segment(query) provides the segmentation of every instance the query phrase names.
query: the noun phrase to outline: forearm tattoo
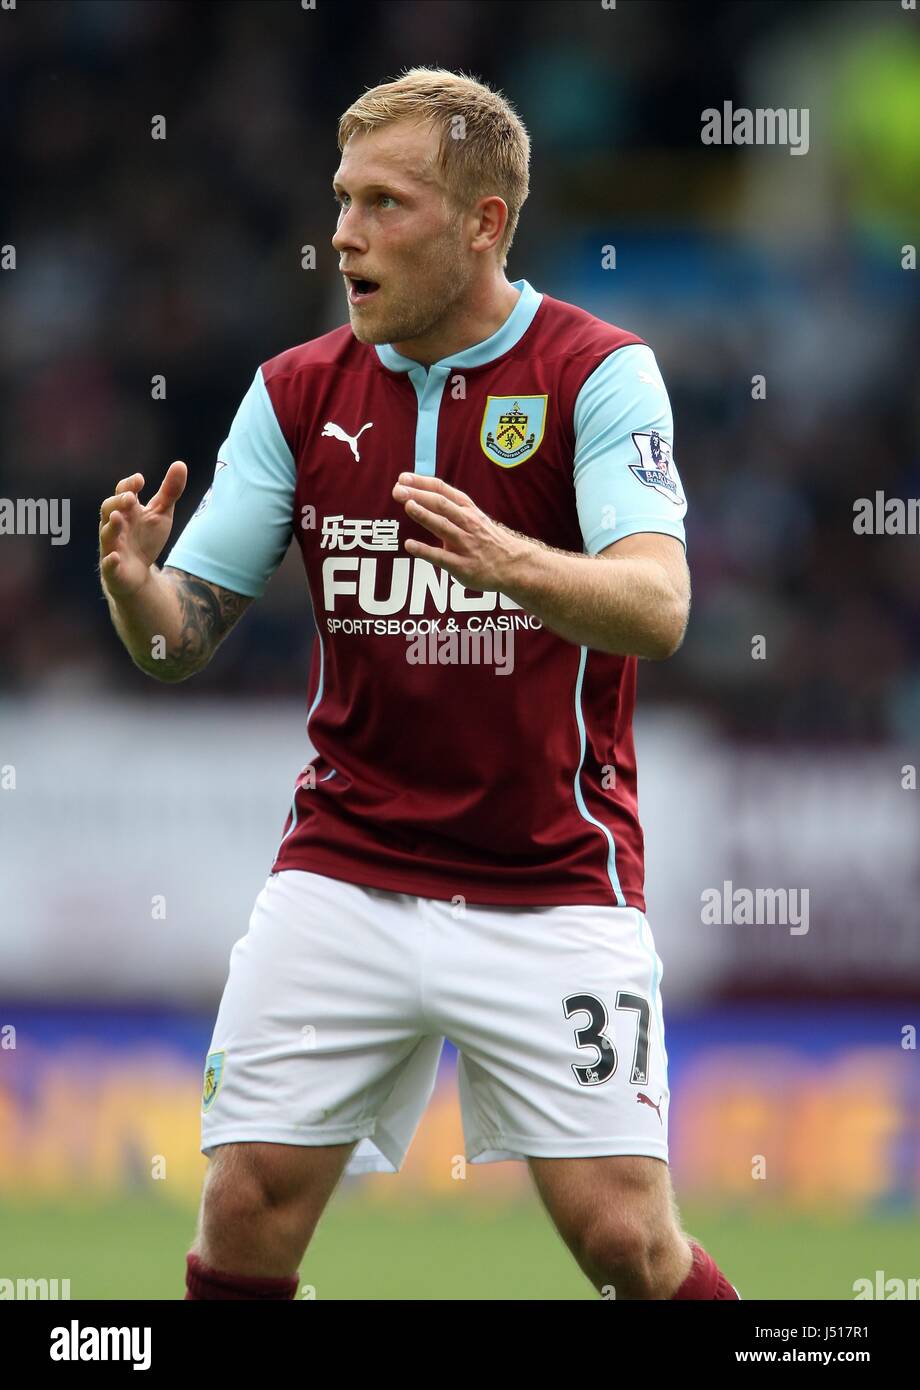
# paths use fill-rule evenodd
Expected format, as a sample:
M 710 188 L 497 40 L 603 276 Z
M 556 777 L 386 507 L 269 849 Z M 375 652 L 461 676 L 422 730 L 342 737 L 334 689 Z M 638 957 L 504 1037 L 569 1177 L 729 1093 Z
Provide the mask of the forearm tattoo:
M 161 573 L 175 588 L 179 599 L 182 618 L 179 639 L 170 646 L 161 660 L 152 660 L 146 668 L 161 679 L 180 679 L 201 669 L 253 600 L 181 570 L 166 565 Z

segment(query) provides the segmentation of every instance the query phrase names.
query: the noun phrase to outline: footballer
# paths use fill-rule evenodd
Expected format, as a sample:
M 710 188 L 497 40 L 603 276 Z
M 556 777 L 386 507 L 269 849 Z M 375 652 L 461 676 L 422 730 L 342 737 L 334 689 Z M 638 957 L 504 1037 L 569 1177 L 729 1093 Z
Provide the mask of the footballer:
M 141 474 L 123 478 L 100 508 L 100 577 L 116 631 L 138 667 L 161 681 L 180 682 L 200 670 L 269 581 L 293 539 L 302 553 L 317 632 L 309 674 L 307 731 L 315 753 L 298 777 L 273 864 L 231 961 L 205 1066 L 201 1147 L 209 1159 L 195 1244 L 186 1259 L 187 1300 L 293 1299 L 306 1246 L 343 1173 L 399 1170 L 432 1091 L 445 1038 L 455 1044 L 466 1154 L 470 1163 L 525 1160 L 549 1217 L 597 1291 L 620 1300 L 734 1300 L 740 1296 L 706 1251 L 682 1231 L 668 1169 L 668 1083 L 658 956 L 645 912 L 643 851 L 632 728 L 638 659 L 664 660 L 681 645 L 690 607 L 683 489 L 674 461 L 672 409 L 652 350 L 640 338 L 504 274 L 528 186 L 529 138 L 502 94 L 463 74 L 420 66 L 363 94 L 339 120 L 335 237 L 349 323 L 260 364 L 219 449 L 212 485 L 159 568 L 188 469 L 176 460 L 146 505 Z M 514 657 L 501 670 L 489 656 L 499 635 Z

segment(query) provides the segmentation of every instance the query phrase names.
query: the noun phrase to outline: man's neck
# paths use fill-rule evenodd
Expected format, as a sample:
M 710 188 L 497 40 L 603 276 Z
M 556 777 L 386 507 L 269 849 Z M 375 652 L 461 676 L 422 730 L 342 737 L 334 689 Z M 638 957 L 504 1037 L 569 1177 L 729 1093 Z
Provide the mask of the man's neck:
M 498 331 L 507 320 L 519 299 L 521 292 L 503 278 L 496 289 L 490 291 L 482 304 L 473 303 L 462 310 L 459 317 L 440 328 L 435 338 L 429 337 L 390 345 L 401 355 L 426 367 L 484 341 Z

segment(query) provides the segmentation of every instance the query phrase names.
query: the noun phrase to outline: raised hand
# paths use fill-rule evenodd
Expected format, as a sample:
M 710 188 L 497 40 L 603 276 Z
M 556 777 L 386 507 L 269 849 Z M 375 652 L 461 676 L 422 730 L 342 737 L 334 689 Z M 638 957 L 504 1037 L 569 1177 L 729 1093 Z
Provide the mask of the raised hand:
M 139 472 L 118 482 L 114 495 L 103 501 L 100 514 L 99 542 L 100 548 L 100 574 L 105 587 L 114 599 L 128 597 L 137 592 L 147 580 L 151 567 L 165 546 L 172 528 L 175 504 L 186 488 L 188 472 L 185 462 L 177 461 L 171 464 L 157 493 L 144 505 L 138 496 L 146 482 Z

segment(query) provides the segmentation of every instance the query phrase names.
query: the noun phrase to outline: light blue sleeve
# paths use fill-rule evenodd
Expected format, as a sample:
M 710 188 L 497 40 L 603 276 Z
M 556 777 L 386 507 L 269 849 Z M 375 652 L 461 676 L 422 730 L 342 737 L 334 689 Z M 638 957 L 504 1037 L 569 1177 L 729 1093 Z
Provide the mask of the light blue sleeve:
M 686 497 L 672 457 L 673 421 L 669 400 L 654 354 L 647 345 L 631 344 L 611 352 L 583 384 L 576 401 L 574 416 L 575 442 L 574 477 L 577 511 L 586 553 L 594 554 L 629 534 L 646 531 L 670 534 L 687 546 L 683 521 L 687 510 Z
M 242 401 L 218 454 L 213 482 L 163 563 L 181 569 L 235 592 L 258 599 L 284 557 L 292 537 L 296 465 L 278 422 L 260 368 Z

